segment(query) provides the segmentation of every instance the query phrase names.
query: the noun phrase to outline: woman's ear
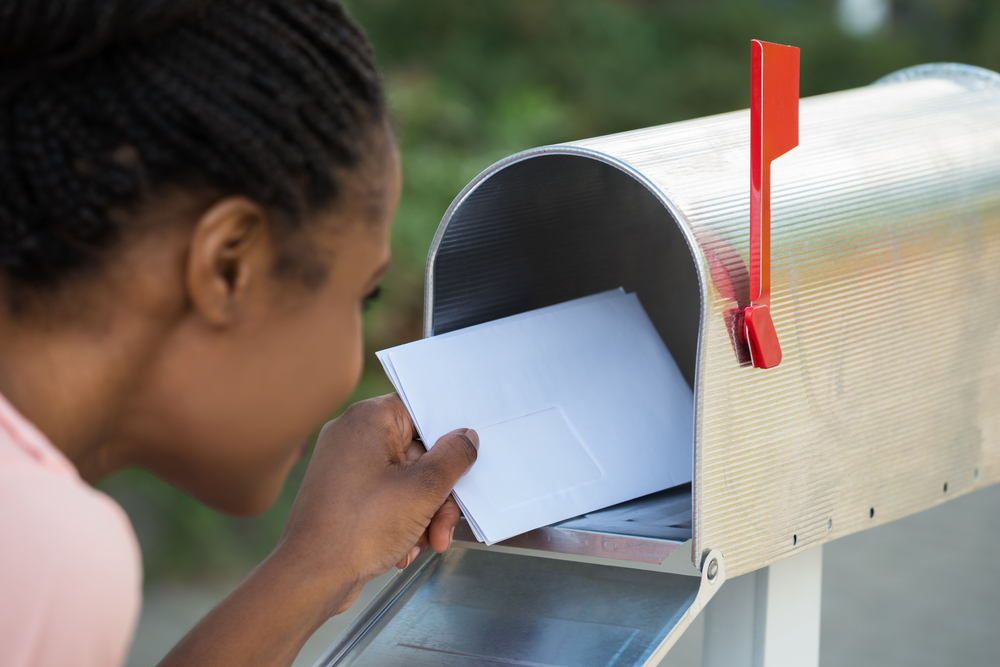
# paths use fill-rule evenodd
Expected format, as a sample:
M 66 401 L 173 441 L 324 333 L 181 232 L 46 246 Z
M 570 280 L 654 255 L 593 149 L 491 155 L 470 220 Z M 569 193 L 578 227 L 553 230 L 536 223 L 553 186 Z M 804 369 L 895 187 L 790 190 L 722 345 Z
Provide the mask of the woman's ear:
M 238 323 L 252 289 L 265 278 L 272 259 L 272 250 L 269 238 L 267 214 L 261 206 L 244 197 L 230 197 L 218 201 L 205 211 L 196 223 L 191 236 L 185 275 L 186 288 L 193 307 L 211 325 L 224 328 Z

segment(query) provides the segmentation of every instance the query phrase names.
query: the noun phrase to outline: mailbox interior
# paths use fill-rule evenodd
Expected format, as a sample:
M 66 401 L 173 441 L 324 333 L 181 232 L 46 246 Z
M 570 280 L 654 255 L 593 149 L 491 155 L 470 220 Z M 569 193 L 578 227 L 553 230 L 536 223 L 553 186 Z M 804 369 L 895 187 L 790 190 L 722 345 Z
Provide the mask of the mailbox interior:
M 699 278 L 690 248 L 669 210 L 641 181 L 610 163 L 586 155 L 561 153 L 547 149 L 493 167 L 466 188 L 446 215 L 429 253 L 425 306 L 425 336 L 439 334 L 618 287 L 635 292 L 690 386 L 694 387 L 701 309 Z M 514 538 L 506 545 L 658 563 L 692 534 L 691 485 L 686 485 Z M 474 540 L 464 525 L 456 533 L 456 539 Z

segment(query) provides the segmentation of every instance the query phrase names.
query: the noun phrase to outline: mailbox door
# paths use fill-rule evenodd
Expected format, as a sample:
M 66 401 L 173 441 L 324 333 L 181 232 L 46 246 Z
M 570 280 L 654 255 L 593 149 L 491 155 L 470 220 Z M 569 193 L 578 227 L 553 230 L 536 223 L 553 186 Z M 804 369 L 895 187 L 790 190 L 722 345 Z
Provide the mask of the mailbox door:
M 427 554 L 396 577 L 342 635 L 315 666 L 392 667 L 434 665 L 481 667 L 487 665 L 529 665 L 539 667 L 626 667 L 657 663 L 710 597 L 702 577 L 550 559 L 484 550 L 453 548 L 443 555 Z M 720 586 L 725 576 L 714 567 L 711 588 Z

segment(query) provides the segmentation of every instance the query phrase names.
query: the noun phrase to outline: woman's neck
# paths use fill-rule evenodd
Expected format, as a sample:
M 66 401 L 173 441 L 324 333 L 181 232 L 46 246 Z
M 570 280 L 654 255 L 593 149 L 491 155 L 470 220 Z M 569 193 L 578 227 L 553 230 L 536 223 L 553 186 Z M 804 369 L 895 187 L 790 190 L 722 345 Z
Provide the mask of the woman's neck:
M 141 278 L 115 283 L 120 287 L 109 291 L 107 283 L 79 286 L 61 300 L 72 298 L 75 303 L 44 303 L 36 299 L 30 311 L 14 313 L 0 307 L 0 391 L 18 411 L 33 423 L 77 468 L 83 478 L 92 481 L 134 462 L 130 447 L 121 436 L 123 414 L 170 329 L 171 319 L 184 305 L 163 297 L 166 290 L 156 287 L 156 270 Z

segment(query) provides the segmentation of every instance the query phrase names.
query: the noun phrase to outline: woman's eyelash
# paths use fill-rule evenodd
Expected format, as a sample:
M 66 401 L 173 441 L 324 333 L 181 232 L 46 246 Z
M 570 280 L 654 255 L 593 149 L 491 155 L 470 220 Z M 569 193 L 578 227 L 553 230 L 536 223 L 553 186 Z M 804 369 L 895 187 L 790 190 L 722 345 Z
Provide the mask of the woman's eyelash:
M 381 284 L 374 289 L 374 290 L 364 297 L 363 304 L 366 309 L 376 300 L 381 296 L 382 290 Z

